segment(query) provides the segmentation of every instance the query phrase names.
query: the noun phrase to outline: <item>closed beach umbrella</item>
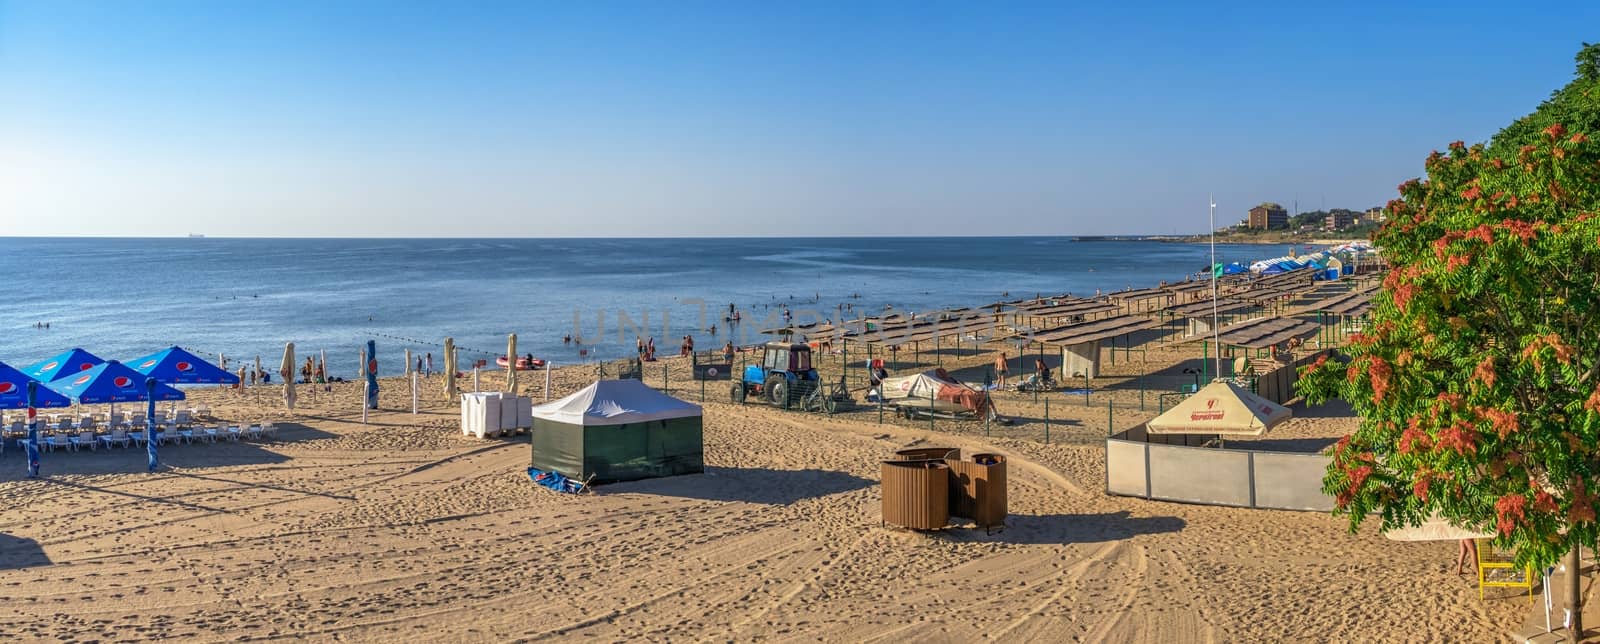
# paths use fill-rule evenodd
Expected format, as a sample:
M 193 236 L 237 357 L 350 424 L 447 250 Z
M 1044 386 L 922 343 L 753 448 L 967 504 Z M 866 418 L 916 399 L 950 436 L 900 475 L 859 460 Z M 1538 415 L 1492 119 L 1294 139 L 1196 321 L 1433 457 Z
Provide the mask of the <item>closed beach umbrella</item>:
M 366 357 L 366 362 L 364 366 L 367 389 L 366 394 L 366 409 L 378 409 L 379 389 L 376 373 L 378 367 L 376 349 L 374 340 L 369 340 L 367 344 Z
M 412 371 L 412 351 L 408 348 L 404 350 L 404 358 L 405 362 L 404 367 L 404 375 L 409 376 Z
M 448 401 L 456 401 L 457 395 L 455 349 L 452 338 L 445 338 L 444 345 L 443 365 L 445 372 L 445 394 Z
M 1254 437 L 1264 435 L 1268 430 L 1291 416 L 1290 410 L 1227 381 L 1217 381 L 1205 387 L 1146 424 L 1149 434 L 1193 434 Z
M 295 362 L 294 343 L 290 342 L 286 344 L 280 371 L 284 384 L 283 396 L 287 409 L 293 412 L 296 400 L 295 380 L 294 376 L 295 368 Z
M 255 373 L 259 383 L 260 376 L 264 373 L 261 366 L 261 359 L 259 355 L 255 359 Z
M 508 335 L 507 362 L 506 391 L 515 394 L 517 383 L 517 373 L 516 369 L 517 357 L 517 337 L 514 333 Z
M 55 356 L 25 367 L 21 371 L 30 377 L 43 383 L 48 383 L 92 368 L 104 362 L 104 360 L 80 348 L 74 348 Z

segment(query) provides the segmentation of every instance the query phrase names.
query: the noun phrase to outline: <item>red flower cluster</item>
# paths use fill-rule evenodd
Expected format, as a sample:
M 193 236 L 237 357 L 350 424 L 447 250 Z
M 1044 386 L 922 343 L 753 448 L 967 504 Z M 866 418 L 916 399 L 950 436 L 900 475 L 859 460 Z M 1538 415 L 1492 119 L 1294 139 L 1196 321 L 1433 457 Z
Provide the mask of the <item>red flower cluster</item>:
M 1555 123 L 1543 130 L 1544 133 L 1553 141 L 1562 137 L 1566 134 L 1567 131 L 1563 124 Z
M 1547 492 L 1540 490 L 1535 493 L 1534 503 L 1533 506 L 1535 511 L 1547 513 L 1553 513 L 1557 511 L 1558 507 L 1554 497 Z
M 1516 527 L 1520 523 L 1525 520 L 1526 498 L 1519 494 L 1508 494 L 1497 500 L 1495 504 L 1498 531 L 1502 536 L 1509 535 Z
M 1600 413 L 1600 383 L 1597 383 L 1596 388 L 1587 399 L 1584 404 L 1584 409 L 1597 413 Z
M 1453 272 L 1470 264 L 1471 258 L 1471 254 L 1463 254 L 1459 255 L 1453 255 L 1447 258 L 1446 272 Z
M 1381 358 L 1374 356 L 1369 359 L 1368 372 L 1374 394 L 1373 398 L 1375 403 L 1381 403 L 1391 384 L 1392 370 L 1389 364 Z
M 1518 414 L 1514 411 L 1510 411 L 1490 408 L 1477 409 L 1479 415 L 1489 422 L 1501 438 L 1506 437 L 1520 429 Z
M 1474 380 L 1482 382 L 1485 387 L 1493 387 L 1497 378 L 1497 373 L 1495 369 L 1495 360 L 1493 355 L 1487 355 L 1475 368 L 1472 375 Z M 1597 390 L 1597 395 L 1600 395 L 1600 390 Z
M 1480 224 L 1479 226 L 1463 234 L 1464 239 L 1471 239 L 1479 241 L 1487 245 L 1493 243 L 1493 235 L 1492 230 L 1488 224 Z
M 1571 504 L 1569 508 L 1567 517 L 1569 523 L 1575 524 L 1594 521 L 1596 517 L 1594 505 L 1596 499 L 1587 493 L 1584 483 L 1580 478 L 1576 484 L 1571 496 Z
M 1401 454 L 1408 454 L 1414 451 L 1425 451 L 1431 449 L 1432 445 L 1431 438 L 1417 426 L 1416 418 L 1403 432 L 1399 441 L 1399 450 Z
M 1437 446 L 1442 449 L 1451 449 L 1463 456 L 1469 452 L 1476 454 L 1476 444 L 1479 434 L 1464 422 L 1459 421 L 1439 431 Z
M 1429 487 L 1431 483 L 1431 479 L 1427 473 L 1423 473 L 1414 483 L 1413 488 L 1414 495 L 1421 501 L 1426 502 Z
M 1589 139 L 1584 133 L 1580 132 L 1574 134 L 1569 138 L 1569 142 L 1575 144 L 1580 144 L 1588 141 Z
M 1473 200 L 1478 199 L 1482 193 L 1480 186 L 1474 184 L 1469 188 L 1461 193 L 1461 198 L 1469 200 Z
M 1537 234 L 1534 226 L 1530 223 L 1517 220 L 1506 219 L 1497 227 L 1517 237 L 1521 238 L 1523 242 L 1528 242 L 1535 238 Z

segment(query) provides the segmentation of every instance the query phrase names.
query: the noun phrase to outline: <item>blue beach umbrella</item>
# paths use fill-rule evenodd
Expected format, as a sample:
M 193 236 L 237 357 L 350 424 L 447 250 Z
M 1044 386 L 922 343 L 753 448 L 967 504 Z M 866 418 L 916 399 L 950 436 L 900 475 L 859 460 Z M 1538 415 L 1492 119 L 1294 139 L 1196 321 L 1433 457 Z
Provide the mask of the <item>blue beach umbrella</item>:
M 40 383 L 8 365 L 0 362 L 0 408 L 7 409 L 27 408 L 28 426 L 28 437 L 22 444 L 28 456 L 28 476 L 32 478 L 38 475 L 40 460 L 37 442 L 37 407 L 67 407 L 72 404 L 69 399 L 47 388 L 42 387 Z
M 37 400 L 30 406 L 28 399 L 28 383 L 38 382 L 24 373 L 0 361 L 0 409 L 24 409 L 31 406 L 37 408 L 53 408 L 68 407 L 72 404 L 69 399 L 47 388 L 38 390 Z
M 132 360 L 127 363 L 133 370 L 167 384 L 239 384 L 239 379 L 236 375 L 206 361 L 179 347 L 175 346 L 155 353 Z
M 52 388 L 72 399 L 85 404 L 147 401 L 147 417 L 146 438 L 149 470 L 154 471 L 158 465 L 157 454 L 155 400 L 182 400 L 186 395 L 181 391 L 160 383 L 154 378 L 139 373 L 116 361 L 110 361 L 90 369 L 73 378 L 62 379 L 52 383 Z
M 49 383 L 55 380 L 90 369 L 106 361 L 80 348 L 74 348 L 61 354 L 33 364 L 21 370 L 28 376 L 43 383 Z
M 83 404 L 95 404 L 142 401 L 152 397 L 157 400 L 182 400 L 185 396 L 183 392 L 167 385 L 160 385 L 152 391 L 143 386 L 147 377 L 116 361 L 109 361 L 93 367 L 70 378 L 63 378 L 49 383 L 49 387 L 73 400 Z

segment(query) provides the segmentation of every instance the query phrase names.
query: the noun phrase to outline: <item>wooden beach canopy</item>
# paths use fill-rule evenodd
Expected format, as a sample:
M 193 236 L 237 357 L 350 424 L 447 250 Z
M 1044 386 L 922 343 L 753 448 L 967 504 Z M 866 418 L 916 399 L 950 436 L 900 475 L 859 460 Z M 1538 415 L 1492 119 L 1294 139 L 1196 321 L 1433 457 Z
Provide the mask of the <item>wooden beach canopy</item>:
M 1109 303 L 1083 299 L 1079 299 L 1050 306 L 1044 306 L 1033 308 L 1021 308 L 1012 313 L 1018 317 L 1033 319 L 1050 319 L 1091 315 L 1110 312 L 1119 310 L 1119 306 Z
M 1374 291 L 1369 289 L 1360 289 L 1326 299 L 1309 306 L 1310 310 L 1345 316 L 1358 316 L 1366 314 L 1371 308 L 1371 301 Z
M 1386 538 L 1397 541 L 1446 541 L 1468 539 L 1485 539 L 1495 537 L 1494 531 L 1478 531 L 1453 525 L 1447 520 L 1437 514 L 1433 514 L 1419 525 L 1392 529 L 1382 533 Z
M 1147 433 L 1160 435 L 1177 434 L 1195 434 L 1246 437 L 1260 437 L 1293 414 L 1289 409 L 1259 396 L 1230 381 L 1216 381 L 1198 391 L 1146 424 Z
M 1057 327 L 1035 332 L 1031 341 L 1049 346 L 1074 346 L 1087 343 L 1097 342 L 1157 326 L 1159 321 L 1147 317 L 1131 315 L 1118 316 Z
M 1219 298 L 1214 311 L 1211 300 L 1199 301 L 1166 309 L 1166 313 L 1179 317 L 1188 318 L 1207 318 L 1212 316 L 1213 312 L 1220 314 L 1229 313 L 1253 307 L 1254 303 L 1237 300 L 1232 298 Z
M 1218 329 L 1216 340 L 1222 346 L 1236 346 L 1257 349 L 1269 348 L 1296 338 L 1303 339 L 1314 335 L 1322 328 L 1315 322 L 1295 318 L 1271 317 L 1244 321 Z M 1212 340 L 1211 336 L 1194 338 L 1193 340 Z

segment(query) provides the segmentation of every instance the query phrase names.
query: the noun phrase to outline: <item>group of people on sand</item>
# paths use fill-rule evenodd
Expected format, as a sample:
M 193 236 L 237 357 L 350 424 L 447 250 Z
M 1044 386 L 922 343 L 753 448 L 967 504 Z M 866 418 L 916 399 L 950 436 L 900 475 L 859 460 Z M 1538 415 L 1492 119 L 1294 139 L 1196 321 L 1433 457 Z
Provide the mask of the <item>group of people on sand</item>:
M 689 356 L 693 354 L 694 350 L 694 341 L 691 335 L 686 334 L 682 339 L 680 346 L 680 356 Z
M 636 341 L 637 353 L 640 360 L 648 362 L 652 362 L 656 360 L 655 355 L 655 349 L 653 337 L 647 340 L 636 336 Z

